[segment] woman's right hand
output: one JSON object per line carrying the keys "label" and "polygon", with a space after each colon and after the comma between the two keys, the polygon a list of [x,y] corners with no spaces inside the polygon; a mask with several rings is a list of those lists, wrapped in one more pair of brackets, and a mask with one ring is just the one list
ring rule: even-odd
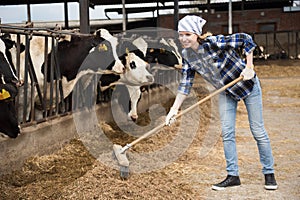
{"label": "woman's right hand", "polygon": [[165,121],[165,125],[169,126],[176,121],[175,115],[176,116],[178,112],[178,110],[173,108],[172,106],[169,112],[166,117]]}

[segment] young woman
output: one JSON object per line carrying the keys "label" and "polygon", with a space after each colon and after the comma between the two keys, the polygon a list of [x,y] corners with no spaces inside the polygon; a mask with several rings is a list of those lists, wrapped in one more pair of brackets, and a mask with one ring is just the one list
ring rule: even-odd
{"label": "young woman", "polygon": [[[235,128],[237,105],[240,100],[244,101],[247,110],[250,127],[253,136],[257,143],[261,163],[263,167],[262,172],[265,177],[265,189],[272,190],[277,190],[277,185],[274,174],[274,162],[269,138],[264,126],[262,110],[262,95],[259,81],[253,69],[253,51],[256,45],[248,34],[243,33],[239,33],[226,36],[221,35],[213,36],[210,33],[202,34],[202,28],[207,21],[198,16],[192,15],[187,15],[179,21],[178,27],[179,39],[183,47],[182,55],[184,60],[182,72],[182,77],[175,100],[166,118],[166,126],[171,124],[183,101],[190,92],[196,71],[200,75],[217,89],[237,78],[243,75],[243,80],[228,89],[219,95],[219,111],[222,128],[222,138],[226,162],[227,177],[221,182],[212,186],[213,190],[222,190],[227,187],[240,185],[237,151],[236,153]],[[245,62],[236,51],[237,48],[242,48],[246,56]]]}

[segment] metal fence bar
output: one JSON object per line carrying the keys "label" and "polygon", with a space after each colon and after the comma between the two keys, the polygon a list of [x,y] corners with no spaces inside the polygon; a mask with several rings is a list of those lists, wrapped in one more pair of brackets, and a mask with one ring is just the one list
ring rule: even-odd
{"label": "metal fence bar", "polygon": [[258,46],[263,46],[265,51],[264,53],[270,55],[270,58],[274,59],[287,58],[293,58],[291,59],[299,58],[299,30],[297,31],[279,31],[260,33],[254,33],[252,34],[255,41]]}
{"label": "metal fence bar", "polygon": [[[49,49],[48,44],[48,38],[49,40],[48,36],[45,36],[44,41],[44,77],[48,77],[48,47]],[[43,89],[43,97],[42,106],[43,114],[43,118],[46,118],[47,116],[47,108],[46,110],[47,104],[46,106],[47,102],[46,103],[47,99],[47,78],[44,78]]]}

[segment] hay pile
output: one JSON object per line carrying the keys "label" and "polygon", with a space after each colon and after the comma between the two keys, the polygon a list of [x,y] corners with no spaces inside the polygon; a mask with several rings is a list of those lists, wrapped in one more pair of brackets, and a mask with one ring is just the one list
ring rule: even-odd
{"label": "hay pile", "polygon": [[[225,177],[225,164],[220,136],[220,128],[212,108],[213,100],[200,105],[200,122],[197,126],[197,132],[193,135],[189,129],[192,125],[184,126],[184,131],[187,135],[182,138],[182,143],[189,143],[185,141],[191,133],[192,141],[174,161],[156,170],[143,173],[132,173],[128,180],[121,180],[119,176],[119,170],[108,166],[94,157],[81,140],[73,140],[54,154],[29,158],[24,164],[22,170],[0,177],[0,199],[102,199],[194,199],[225,199],[243,196],[259,200],[267,195],[262,187],[263,178],[252,175],[261,169],[253,140],[245,131],[247,127],[247,113],[241,104],[238,110],[237,128],[244,134],[237,135],[237,140],[241,153],[239,157],[242,177],[242,183],[246,184],[245,189],[241,188],[238,192],[234,190],[221,193],[213,193],[210,189],[210,185]],[[257,74],[263,79],[267,77],[266,81],[262,80],[264,100],[267,104],[264,109],[277,109],[281,108],[293,110],[300,108],[299,101],[300,96],[299,85],[295,80],[300,77],[300,62],[293,62],[288,65],[284,62],[279,66],[272,62],[260,63],[256,68]],[[280,125],[274,120],[271,134],[274,144],[274,155],[281,164],[275,166],[280,169],[278,180],[284,189],[280,194],[268,194],[274,199],[300,196],[295,188],[299,188],[299,182],[288,181],[286,182],[296,183],[295,187],[284,187],[282,177],[299,176],[296,170],[300,167],[296,158],[300,155],[298,142],[290,140],[282,140],[279,134]],[[166,127],[155,135],[139,143],[130,150],[129,155],[130,162],[134,167],[139,161],[144,166],[153,164],[154,159],[139,160],[133,156],[138,153],[155,152],[163,148],[178,137],[183,123],[189,123],[194,116],[179,119],[174,126]],[[112,142],[123,145],[135,139],[132,135],[125,134],[115,123],[100,122],[100,126],[106,135]],[[195,92],[200,99],[210,93],[209,90],[201,80],[195,83]],[[151,121],[149,121],[149,113],[139,113],[138,125],[147,127]],[[293,169],[279,168],[284,165],[285,159],[280,159],[287,151],[291,160],[285,160]],[[273,99],[277,96],[296,100],[277,102]],[[153,125],[160,123],[164,116],[163,112],[156,116],[157,121]],[[285,78],[283,83],[278,77],[292,78],[288,84]],[[171,103],[162,106],[168,109]],[[245,149],[241,147],[252,144]],[[174,155],[168,154],[165,159]],[[296,137],[295,133],[291,137]]]}

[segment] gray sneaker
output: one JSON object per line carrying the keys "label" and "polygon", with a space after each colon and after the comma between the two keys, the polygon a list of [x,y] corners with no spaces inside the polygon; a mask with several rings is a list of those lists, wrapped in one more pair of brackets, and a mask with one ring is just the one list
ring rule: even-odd
{"label": "gray sneaker", "polygon": [[274,174],[273,173],[271,174],[265,174],[265,189],[270,190],[275,190],[279,187],[278,186],[276,182]]}
{"label": "gray sneaker", "polygon": [[213,191],[214,190],[218,190],[217,191],[226,189],[226,187],[238,186],[242,184],[241,183],[239,177],[240,176],[234,176],[228,175],[225,180],[219,183],[212,186]]}

